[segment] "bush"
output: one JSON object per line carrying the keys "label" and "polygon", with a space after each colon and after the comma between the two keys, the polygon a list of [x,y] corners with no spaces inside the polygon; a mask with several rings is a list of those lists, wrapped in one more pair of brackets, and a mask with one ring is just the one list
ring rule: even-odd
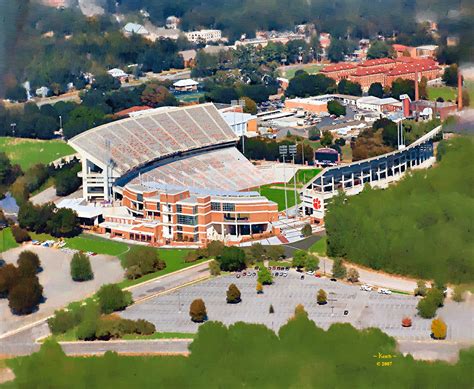
{"label": "bush", "polygon": [[439,318],[432,320],[431,328],[432,336],[435,339],[445,339],[447,334],[447,326],[445,322]]}
{"label": "bush", "polygon": [[224,249],[221,256],[216,259],[220,264],[221,270],[228,271],[240,271],[246,267],[245,258],[245,251],[238,247],[233,246],[231,247],[224,247]]}
{"label": "bush", "polygon": [[95,277],[94,276],[91,266],[90,259],[86,254],[82,253],[75,253],[71,259],[70,268],[70,273],[73,281],[81,282],[91,280]]}
{"label": "bush", "polygon": [[283,247],[279,245],[272,245],[266,249],[266,254],[269,260],[272,260],[277,261],[285,257],[285,252]]}
{"label": "bush", "polygon": [[74,327],[78,324],[75,316],[73,312],[62,310],[60,310],[55,312],[54,316],[48,319],[48,324],[49,328],[54,335],[61,334],[66,332]]}
{"label": "bush", "polygon": [[335,100],[332,100],[327,103],[328,113],[333,114],[337,116],[341,116],[346,115],[346,107],[342,105],[342,104]]}
{"label": "bush", "polygon": [[17,284],[21,276],[19,271],[17,267],[12,264],[7,264],[0,268],[0,297],[4,298],[8,296],[9,291]]}
{"label": "bush", "polygon": [[83,318],[81,322],[78,326],[76,332],[78,339],[85,340],[94,340],[96,336],[96,332],[98,327],[99,315],[100,317],[99,307],[94,303],[90,303],[85,306]]}
{"label": "bush", "polygon": [[231,304],[235,304],[241,302],[241,293],[240,291],[235,284],[230,284],[226,294],[226,299],[227,303]]}
{"label": "bush", "polygon": [[199,258],[197,251],[191,251],[186,254],[185,261],[187,263],[191,263],[197,261]]}
{"label": "bush", "polygon": [[417,307],[418,313],[421,317],[426,318],[433,318],[436,314],[437,309],[443,305],[444,297],[443,291],[436,288],[430,288],[425,297],[419,301]]}
{"label": "bush", "polygon": [[201,299],[195,299],[191,304],[189,313],[192,321],[195,322],[199,322],[197,323],[203,322],[208,319],[207,318],[207,314],[205,304],[203,300]]}
{"label": "bush", "polygon": [[302,229],[301,228],[301,233],[304,237],[308,237],[312,235],[312,229],[311,224],[307,223],[307,225],[306,223]]}
{"label": "bush", "polygon": [[272,275],[268,269],[264,266],[262,266],[259,268],[258,277],[258,282],[259,282],[263,285],[270,285],[273,283],[273,279]]}
{"label": "bush", "polygon": [[250,246],[249,251],[249,256],[254,260],[258,262],[260,262],[264,260],[266,255],[266,250],[264,246],[260,243],[254,243]]}
{"label": "bush", "polygon": [[316,128],[311,128],[308,133],[308,136],[309,140],[316,141],[320,139],[320,130],[319,130]]}
{"label": "bush", "polygon": [[358,282],[359,279],[359,275],[358,270],[352,267],[348,269],[347,274],[347,279],[348,281],[353,283]]}
{"label": "bush", "polygon": [[20,227],[16,225],[12,225],[11,230],[13,235],[16,242],[21,244],[22,243],[27,241],[31,241],[31,238],[27,230]]}
{"label": "bush", "polygon": [[221,241],[212,241],[208,244],[207,248],[207,252],[209,257],[212,257],[216,258],[222,255],[224,250],[225,246]]}
{"label": "bush", "polygon": [[37,308],[43,297],[42,295],[43,289],[39,282],[38,278],[36,277],[23,278],[14,286],[11,289],[8,294],[9,306],[13,313],[22,315],[32,313]]}
{"label": "bush", "polygon": [[426,296],[427,290],[426,284],[425,281],[420,280],[418,281],[417,282],[417,287],[414,291],[414,295],[417,296],[422,296],[422,297]]}
{"label": "bush", "polygon": [[274,309],[273,305],[270,305],[269,309],[269,313],[272,314],[275,312]]}
{"label": "bush", "polygon": [[308,257],[309,256],[307,252],[303,250],[298,250],[293,254],[292,265],[293,267],[300,268],[305,267]]}
{"label": "bush", "polygon": [[404,317],[402,320],[402,327],[411,327],[412,325],[412,321],[410,317]]}
{"label": "bush", "polygon": [[345,277],[347,272],[346,267],[345,267],[341,258],[336,258],[333,263],[333,266],[332,273],[335,278],[341,279]]}
{"label": "bush", "polygon": [[263,292],[263,288],[262,283],[258,282],[257,283],[256,288],[257,294],[262,294]]}
{"label": "bush", "polygon": [[133,302],[130,292],[126,291],[122,291],[118,285],[114,284],[107,284],[102,286],[99,290],[97,294],[99,301],[100,309],[102,313],[109,314],[115,311],[123,310],[124,309]]}
{"label": "bush", "polygon": [[317,303],[320,305],[325,305],[327,302],[327,294],[324,290],[320,289],[317,294]]}
{"label": "bush", "polygon": [[313,255],[310,254],[309,253],[305,263],[305,269],[308,271],[315,271],[318,267],[319,263],[319,259]]}
{"label": "bush", "polygon": [[453,292],[452,296],[452,300],[456,302],[460,302],[464,301],[464,295],[465,291],[464,288],[458,285],[459,286],[455,286]]}
{"label": "bush", "polygon": [[[127,269],[126,275],[128,279],[133,279],[141,277],[143,275],[162,270],[166,267],[166,263],[159,258],[158,253],[154,248],[146,246],[134,246],[125,256],[125,266]],[[134,267],[133,269],[129,271],[130,267]]]}
{"label": "bush", "polygon": [[34,276],[41,268],[41,263],[37,254],[31,251],[27,250],[20,253],[19,258],[17,262],[20,273],[24,276]]}
{"label": "bush", "polygon": [[209,267],[210,273],[212,276],[216,276],[220,275],[221,271],[220,272],[220,267],[219,263],[215,260],[214,260],[209,263]]}

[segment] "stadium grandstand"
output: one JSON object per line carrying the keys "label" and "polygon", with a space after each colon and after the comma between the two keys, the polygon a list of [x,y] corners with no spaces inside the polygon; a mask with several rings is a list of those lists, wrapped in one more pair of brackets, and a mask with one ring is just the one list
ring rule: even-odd
{"label": "stadium grandstand", "polygon": [[80,153],[82,164],[83,198],[91,202],[104,202],[114,206],[104,211],[104,222],[98,226],[99,230],[112,236],[158,244],[170,244],[175,241],[206,244],[209,239],[219,239],[229,242],[239,241],[248,237],[269,235],[273,232],[272,222],[278,220],[277,205],[251,190],[272,181],[264,178],[256,168],[235,148],[238,138],[212,103],[178,108],[166,107],[144,111],[138,115],[106,124],[85,132],[73,138],[69,143]]}
{"label": "stadium grandstand", "polygon": [[366,184],[378,188],[386,188],[390,183],[400,180],[409,169],[419,169],[429,167],[435,162],[433,142],[439,135],[441,131],[441,125],[434,129],[417,140],[407,147],[401,146],[399,150],[365,160],[361,160],[350,164],[326,168],[306,184],[302,191],[302,210],[304,215],[310,216],[312,220],[319,223],[323,221],[328,201],[342,190],[348,195],[354,195],[360,193]]}

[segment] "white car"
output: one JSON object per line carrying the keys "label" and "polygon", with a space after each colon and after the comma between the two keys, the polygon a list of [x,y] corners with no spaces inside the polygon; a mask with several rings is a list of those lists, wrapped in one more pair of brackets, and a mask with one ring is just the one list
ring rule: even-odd
{"label": "white car", "polygon": [[360,290],[369,292],[373,290],[373,287],[369,285],[361,285]]}
{"label": "white car", "polygon": [[307,271],[306,274],[309,275],[313,275],[316,273],[313,271]]}
{"label": "white car", "polygon": [[390,295],[392,294],[391,290],[390,290],[383,288],[379,288],[378,291],[378,293],[383,294]]}

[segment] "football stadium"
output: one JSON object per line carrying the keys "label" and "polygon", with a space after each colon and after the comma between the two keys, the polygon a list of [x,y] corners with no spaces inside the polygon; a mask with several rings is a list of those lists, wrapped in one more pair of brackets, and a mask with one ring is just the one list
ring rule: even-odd
{"label": "football stadium", "polygon": [[251,190],[270,182],[235,148],[238,138],[212,103],[179,108],[166,107],[145,111],[140,115],[102,125],[78,135],[70,141],[70,145],[80,154],[82,163],[83,197],[90,202],[101,202],[112,206],[104,208],[103,219],[98,226],[100,231],[112,237],[141,241],[157,245],[190,242],[204,245],[210,240],[222,240],[228,243],[269,236],[276,232],[271,222],[278,221],[277,204]]}

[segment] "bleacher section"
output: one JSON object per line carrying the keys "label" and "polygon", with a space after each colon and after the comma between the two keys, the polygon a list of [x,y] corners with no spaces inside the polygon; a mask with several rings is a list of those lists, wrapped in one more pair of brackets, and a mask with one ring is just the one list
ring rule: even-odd
{"label": "bleacher section", "polygon": [[227,148],[206,152],[177,160],[158,167],[132,180],[131,184],[138,184],[141,182],[154,182],[160,184],[196,188],[217,189],[229,191],[238,191],[257,187],[268,183],[254,166],[234,147]]}
{"label": "bleacher section", "polygon": [[105,165],[109,164],[107,159],[112,158],[113,170],[122,175],[136,168],[177,153],[235,141],[238,140],[230,127],[226,124],[213,104],[204,104],[202,105],[180,108],[172,108],[151,113],[106,124],[85,132],[73,138],[70,143],[73,147],[90,155]]}

